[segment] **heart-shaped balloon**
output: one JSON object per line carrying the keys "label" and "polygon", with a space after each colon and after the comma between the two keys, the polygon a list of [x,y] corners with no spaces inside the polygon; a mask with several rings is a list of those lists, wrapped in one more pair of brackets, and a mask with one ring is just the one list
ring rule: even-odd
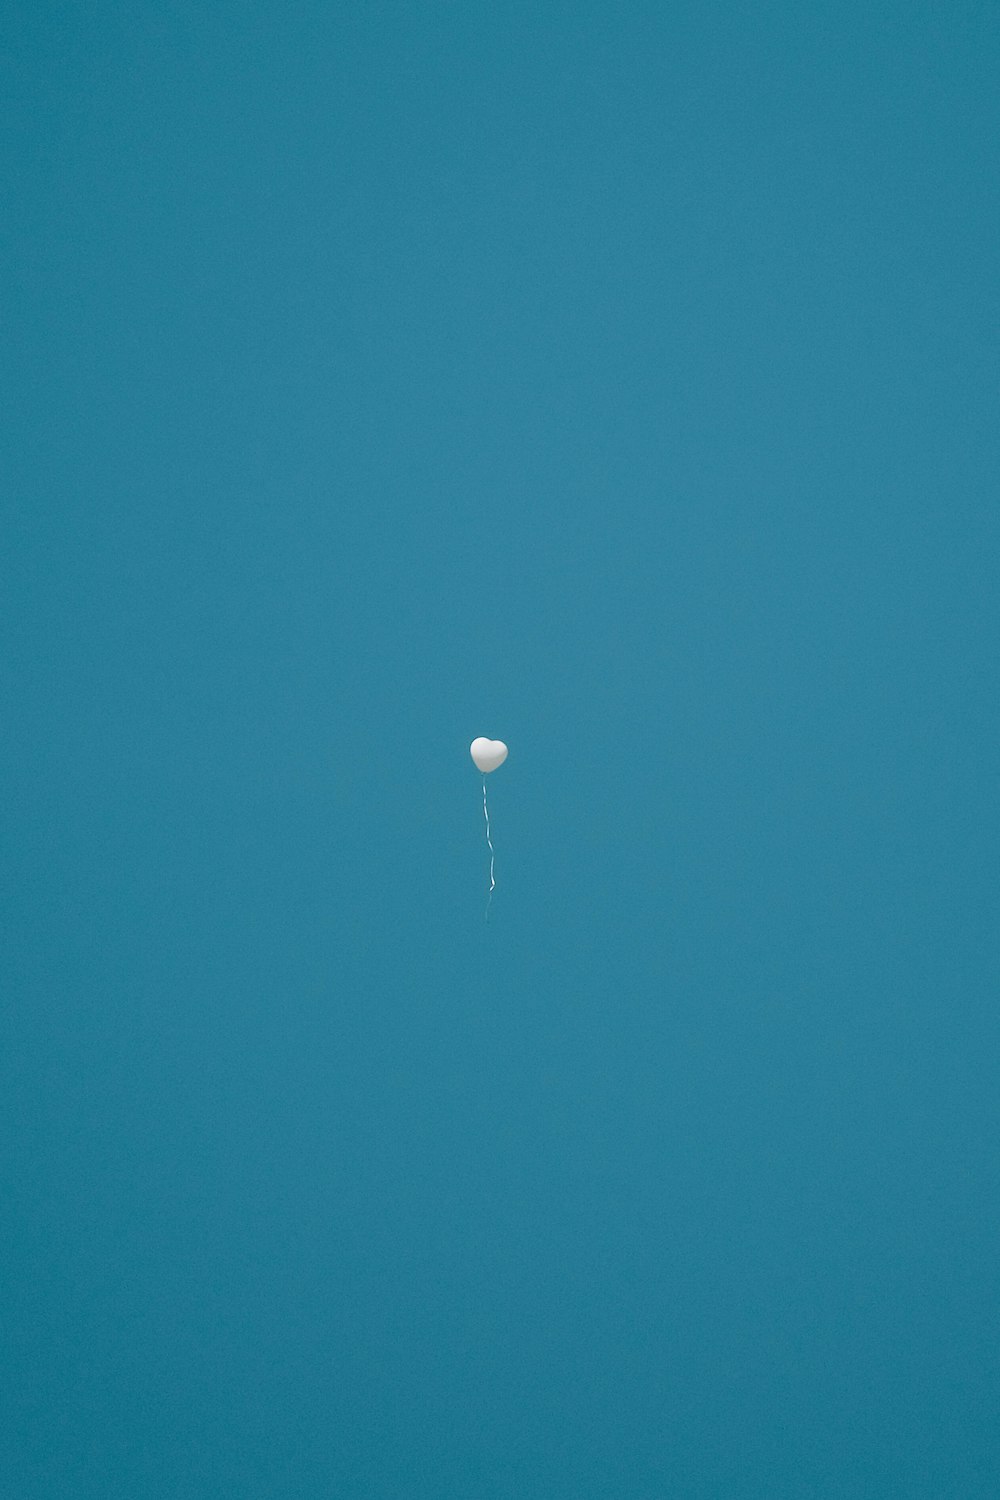
{"label": "heart-shaped balloon", "polygon": [[470,747],[470,754],[477,768],[485,775],[497,769],[508,756],[508,748],[502,741],[489,739],[484,737],[476,737]]}

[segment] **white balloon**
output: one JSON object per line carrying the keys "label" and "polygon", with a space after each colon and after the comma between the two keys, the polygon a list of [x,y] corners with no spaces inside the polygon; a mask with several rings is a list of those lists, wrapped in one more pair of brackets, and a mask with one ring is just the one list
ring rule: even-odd
{"label": "white balloon", "polygon": [[485,775],[497,769],[505,760],[508,754],[508,747],[502,741],[489,739],[484,737],[476,737],[470,747],[470,754],[478,769]]}

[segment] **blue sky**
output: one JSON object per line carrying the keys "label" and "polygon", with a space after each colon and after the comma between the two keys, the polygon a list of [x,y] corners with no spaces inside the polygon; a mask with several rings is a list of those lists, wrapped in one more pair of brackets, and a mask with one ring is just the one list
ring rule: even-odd
{"label": "blue sky", "polygon": [[[701,1500],[988,1500],[1000,1486],[997,1126],[997,15],[983,5],[322,5],[12,5],[4,49],[4,925],[5,1425],[0,1492],[14,1500],[327,1500]],[[488,926],[481,788],[467,750],[477,734],[507,740],[510,759],[489,781],[498,885]]]}

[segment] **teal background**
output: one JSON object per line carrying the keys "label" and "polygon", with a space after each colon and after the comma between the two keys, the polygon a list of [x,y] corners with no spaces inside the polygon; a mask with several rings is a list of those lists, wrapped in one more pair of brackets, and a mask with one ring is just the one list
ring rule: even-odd
{"label": "teal background", "polygon": [[[7,1500],[841,1500],[994,1500],[1000,1489],[997,553],[998,11],[984,4],[541,4],[55,4],[8,4],[3,32],[3,931],[1,1495]],[[508,741],[510,759],[489,781],[498,885],[488,926],[481,790],[467,747],[478,733]]]}

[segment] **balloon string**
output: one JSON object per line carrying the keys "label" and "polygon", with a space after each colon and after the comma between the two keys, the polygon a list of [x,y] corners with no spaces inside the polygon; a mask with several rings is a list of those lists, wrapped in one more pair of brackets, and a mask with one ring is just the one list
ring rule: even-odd
{"label": "balloon string", "polygon": [[493,891],[495,887],[494,868],[494,851],[490,835],[490,825],[487,801],[487,794],[486,779],[484,775],[483,784],[483,800],[487,842],[490,852],[490,884],[485,915],[485,920],[488,920]]}

